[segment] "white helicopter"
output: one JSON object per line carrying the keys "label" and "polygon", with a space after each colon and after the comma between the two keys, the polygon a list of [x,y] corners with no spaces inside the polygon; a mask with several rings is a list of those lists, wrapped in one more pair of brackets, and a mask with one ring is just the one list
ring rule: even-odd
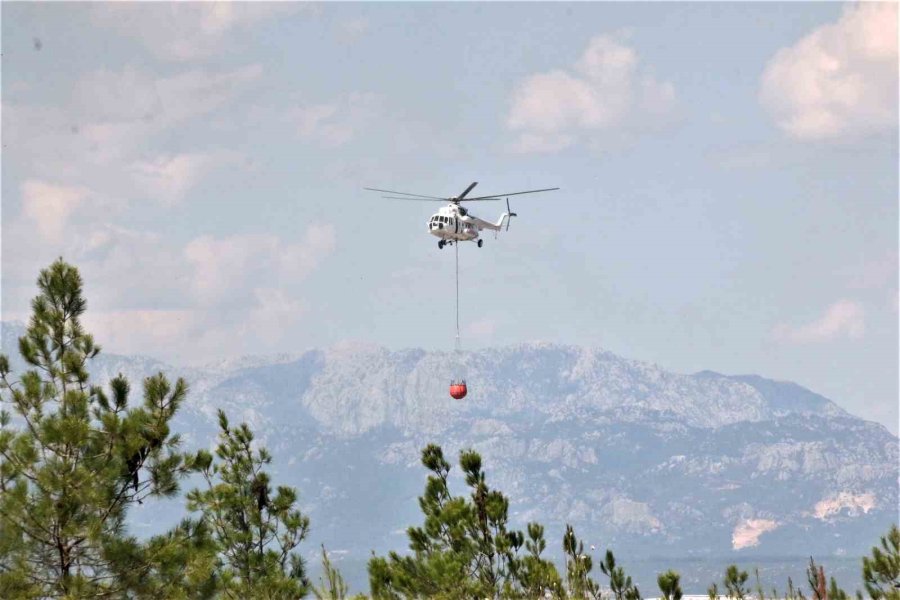
{"label": "white helicopter", "polygon": [[385,198],[405,200],[449,202],[449,205],[440,209],[426,222],[429,232],[439,238],[438,246],[441,250],[444,246],[464,241],[476,241],[479,248],[483,246],[483,240],[479,236],[479,232],[486,229],[500,232],[505,222],[508,231],[510,219],[518,215],[510,210],[508,198],[507,199],[507,211],[501,215],[496,223],[483,220],[472,214],[460,203],[475,201],[496,201],[508,196],[558,190],[560,188],[550,188],[469,198],[466,195],[478,184],[473,181],[458,197],[438,197],[373,188],[363,188],[366,190],[399,195],[397,196],[381,196]]}

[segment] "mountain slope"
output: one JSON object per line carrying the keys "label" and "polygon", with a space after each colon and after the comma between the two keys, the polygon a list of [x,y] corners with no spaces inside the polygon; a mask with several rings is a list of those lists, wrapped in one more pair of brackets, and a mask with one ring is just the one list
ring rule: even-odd
{"label": "mountain slope", "polygon": [[[553,539],[570,522],[589,544],[614,548],[623,556],[709,557],[759,555],[861,555],[897,518],[898,440],[882,426],[860,420],[827,399],[797,385],[753,376],[726,376],[707,371],[687,376],[595,349],[544,344],[531,344],[466,353],[459,357],[445,353],[345,345],[291,357],[244,360],[203,368],[177,369],[146,358],[100,355],[93,373],[102,380],[120,371],[135,379],[160,370],[189,379],[191,396],[176,422],[191,446],[209,446],[215,435],[215,411],[222,407],[234,421],[247,420],[275,455],[276,478],[297,487],[312,519],[314,540],[364,561],[370,551],[405,548],[404,528],[419,521],[416,499],[426,477],[418,462],[418,451],[428,442],[440,443],[451,456],[466,446],[483,453],[490,482],[511,496],[513,521],[541,520]],[[447,382],[461,373],[470,381],[470,396],[458,403],[447,396]],[[182,515],[180,505],[152,508],[157,527]],[[3,350],[9,352],[21,327],[4,326]],[[458,492],[464,491],[457,473],[452,482]]]}

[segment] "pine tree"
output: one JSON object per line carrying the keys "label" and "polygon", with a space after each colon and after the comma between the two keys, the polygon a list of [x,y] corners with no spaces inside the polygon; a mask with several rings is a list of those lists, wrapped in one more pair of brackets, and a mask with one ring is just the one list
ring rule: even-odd
{"label": "pine tree", "polygon": [[215,543],[205,523],[201,520],[185,519],[171,531],[151,538],[144,546],[146,553],[151,559],[149,569],[136,572],[124,571],[118,575],[119,579],[137,598],[165,600],[199,600],[216,598],[220,589],[219,564]]}
{"label": "pine tree", "polygon": [[279,486],[273,497],[269,475],[263,470],[272,460],[266,448],[254,448],[253,435],[246,423],[232,429],[223,411],[218,412],[220,430],[215,459],[206,451],[199,451],[194,462],[206,483],[206,489],[193,489],[187,496],[189,510],[200,512],[200,518],[211,534],[220,562],[218,569],[221,591],[228,598],[294,599],[305,595],[309,587],[302,558],[294,551],[308,533],[309,519],[296,509],[297,495],[293,487]]}
{"label": "pine tree", "polygon": [[368,566],[371,591],[374,598],[477,598],[520,597],[524,586],[535,585],[535,578],[542,578],[550,585],[555,579],[547,571],[552,564],[539,558],[543,545],[542,531],[532,528],[532,560],[527,563],[517,553],[525,541],[522,532],[508,529],[508,499],[500,492],[488,487],[479,454],[472,451],[460,452],[460,464],[471,492],[469,497],[451,496],[448,483],[450,467],[439,446],[429,445],[422,451],[422,464],[430,471],[424,493],[418,500],[426,521],[421,527],[411,527],[407,531],[411,556],[401,556],[393,551],[386,557],[372,557]]}
{"label": "pine tree", "polygon": [[796,600],[797,594],[793,584],[792,578],[788,577],[787,591],[785,596],[785,600]]}
{"label": "pine tree", "polygon": [[584,552],[583,543],[578,540],[571,525],[567,524],[563,540],[563,548],[566,560],[567,587],[569,595],[576,598],[600,598],[600,593],[599,585],[589,576],[593,565],[591,556]]}
{"label": "pine tree", "polygon": [[87,366],[101,351],[79,322],[87,307],[82,291],[83,282],[76,268],[59,259],[39,274],[39,293],[32,302],[32,315],[24,337],[19,339],[19,352],[31,368],[15,381],[7,356],[0,356],[0,396],[4,408],[0,414],[0,597],[93,597],[124,593],[129,581],[153,568],[152,557],[127,531],[125,523],[128,510],[149,496],[172,496],[177,492],[179,478],[189,470],[177,448],[179,439],[170,432],[170,424],[188,389],[180,378],[173,387],[162,374],[144,380],[142,405],[132,408],[130,383],[120,375],[110,382],[108,392],[91,384]]}
{"label": "pine tree", "polygon": [[831,576],[829,586],[827,592],[827,598],[831,600],[850,600],[850,596],[844,590],[839,587],[835,578]]}
{"label": "pine tree", "polygon": [[887,535],[880,538],[881,547],[872,547],[871,556],[863,558],[863,578],[866,591],[873,600],[900,600],[900,530],[897,525],[893,525]]}
{"label": "pine tree", "polygon": [[812,593],[811,600],[827,600],[827,595],[826,580],[823,566],[817,566],[812,557],[810,557],[809,566],[807,569],[807,577]]}
{"label": "pine tree", "polygon": [[610,588],[616,600],[640,600],[641,596],[639,590],[632,582],[631,577],[626,575],[624,570],[621,566],[617,566],[615,557],[611,550],[608,549],[604,559],[600,564],[601,570],[610,580]]}
{"label": "pine tree", "polygon": [[401,556],[395,552],[390,552],[387,558],[373,556],[368,563],[368,569],[371,593],[374,598],[429,597],[436,598],[473,597],[477,588],[469,573],[476,552],[475,545],[468,535],[473,518],[471,506],[461,497],[452,497],[448,483],[450,467],[439,446],[429,445],[422,451],[421,462],[429,470],[424,493],[419,498],[419,504],[425,518],[422,527],[410,527],[407,531],[412,556]]}
{"label": "pine tree", "polygon": [[551,562],[542,558],[542,554],[546,547],[546,543],[544,539],[544,527],[538,523],[533,522],[528,524],[527,529],[528,538],[525,543],[527,553],[521,560],[520,577],[524,596],[528,598],[541,598],[548,594],[553,597],[562,597],[564,594],[560,577],[555,565]]}
{"label": "pine tree", "polygon": [[[756,596],[756,600],[766,600],[765,596],[765,592],[762,586],[761,582],[758,568],[754,568],[755,588]],[[776,596],[773,594],[772,599],[776,600]]]}
{"label": "pine tree", "polygon": [[662,593],[663,600],[681,600],[683,595],[680,586],[680,575],[672,569],[658,575],[658,585]]}
{"label": "pine tree", "polygon": [[347,597],[348,587],[345,583],[340,571],[332,565],[324,545],[322,545],[322,556],[323,578],[320,578],[320,586],[312,586],[313,593],[317,600],[343,600]]}
{"label": "pine tree", "polygon": [[748,595],[749,591],[745,585],[749,576],[747,572],[739,570],[736,565],[731,565],[727,567],[725,577],[723,582],[726,590],[727,596],[733,600],[743,600]]}
{"label": "pine tree", "polygon": [[514,530],[507,530],[509,500],[499,491],[490,489],[487,485],[480,455],[474,451],[468,450],[460,453],[460,466],[465,476],[466,483],[471,489],[471,502],[473,519],[470,523],[470,537],[475,543],[475,569],[479,582],[480,589],[493,596],[497,596],[501,593],[512,596],[518,589],[518,566],[517,553],[525,541],[522,532]]}

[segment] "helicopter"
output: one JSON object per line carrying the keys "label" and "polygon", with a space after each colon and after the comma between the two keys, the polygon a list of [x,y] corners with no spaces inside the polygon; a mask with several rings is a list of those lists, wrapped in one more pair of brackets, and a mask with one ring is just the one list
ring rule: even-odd
{"label": "helicopter", "polygon": [[473,182],[457,197],[439,197],[373,188],[364,188],[365,190],[397,195],[393,196],[381,196],[384,198],[401,200],[449,202],[448,206],[440,208],[426,223],[428,232],[439,238],[438,248],[442,250],[445,246],[464,241],[475,241],[480,249],[483,245],[483,241],[478,233],[484,230],[502,231],[504,223],[508,232],[511,218],[518,215],[510,210],[508,197],[506,199],[507,211],[501,214],[497,222],[490,222],[477,217],[460,203],[464,202],[485,201],[496,201],[508,196],[558,190],[560,188],[549,188],[468,198],[467,196],[479,182]]}

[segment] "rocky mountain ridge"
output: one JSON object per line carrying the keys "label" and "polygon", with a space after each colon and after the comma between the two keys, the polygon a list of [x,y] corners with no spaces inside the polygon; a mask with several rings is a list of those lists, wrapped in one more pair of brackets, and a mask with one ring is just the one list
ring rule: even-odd
{"label": "rocky mountain ridge", "polygon": [[[440,443],[450,455],[470,446],[483,453],[490,483],[510,495],[512,519],[522,527],[529,519],[544,522],[550,536],[571,522],[588,542],[632,556],[860,555],[897,519],[898,440],[882,426],[855,418],[830,400],[797,385],[753,376],[730,376],[709,372],[678,374],[602,350],[549,344],[526,344],[460,354],[346,345],[289,356],[241,360],[182,370],[148,358],[100,354],[92,369],[101,381],[121,371],[135,381],[157,371],[187,378],[192,392],[176,423],[189,446],[209,446],[215,438],[215,411],[222,407],[234,421],[246,420],[275,455],[276,478],[297,487],[312,519],[314,540],[363,561],[370,551],[405,548],[404,528],[420,521],[416,499],[426,475],[418,463],[419,450],[428,442]],[[461,402],[446,395],[450,377],[466,376],[471,394]],[[21,326],[3,324],[2,349],[13,358]],[[153,528],[184,513],[169,506],[154,508]],[[465,491],[457,473],[452,482],[458,494]]]}

